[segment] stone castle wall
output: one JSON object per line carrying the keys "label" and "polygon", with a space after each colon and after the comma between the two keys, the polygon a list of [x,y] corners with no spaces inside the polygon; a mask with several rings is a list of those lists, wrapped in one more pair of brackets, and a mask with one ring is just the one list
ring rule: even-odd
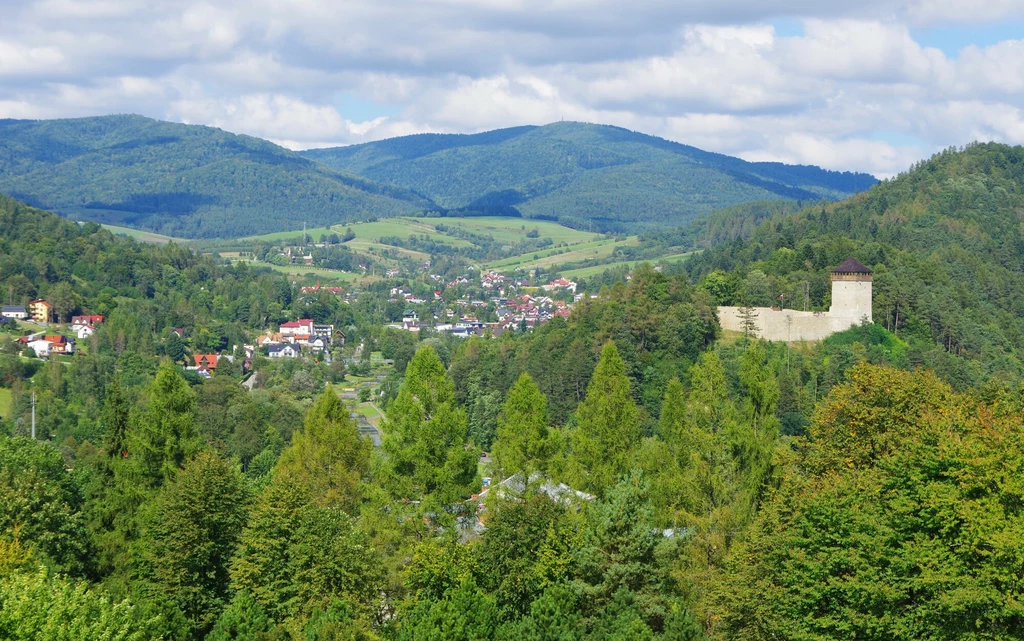
{"label": "stone castle wall", "polygon": [[[832,273],[832,302],[829,312],[808,312],[761,307],[753,308],[756,315],[754,323],[757,328],[755,335],[765,340],[789,342],[804,341],[820,341],[834,333],[843,331],[861,323],[865,319],[870,323],[872,316],[872,278],[870,273]],[[739,307],[729,306],[719,306],[718,311],[720,325],[723,329],[743,332],[743,326]]]}
{"label": "stone castle wall", "polygon": [[[792,310],[778,310],[766,307],[754,307],[756,315],[755,324],[758,328],[756,335],[764,340],[789,342],[806,341],[820,341],[834,333],[846,330],[860,323],[862,318],[851,316],[840,316],[827,312],[807,312]],[[740,307],[720,306],[718,310],[720,324],[723,329],[743,332]]]}

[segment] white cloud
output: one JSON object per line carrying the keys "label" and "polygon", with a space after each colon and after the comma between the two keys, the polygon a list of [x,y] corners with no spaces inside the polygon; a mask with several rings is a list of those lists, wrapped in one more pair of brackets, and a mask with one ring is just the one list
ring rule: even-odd
{"label": "white cloud", "polygon": [[[1024,17],[1024,0],[867,0],[857,3],[822,3],[815,0],[638,0],[628,3],[609,0],[217,0],[0,0],[7,10],[0,28],[0,117],[48,117],[133,112],[261,136],[293,148],[345,144],[426,131],[465,132],[567,119],[616,124],[718,152],[890,175],[938,148],[979,138],[1024,143],[1024,40],[964,48],[954,60],[913,40],[911,28]],[[799,36],[775,28],[777,18],[803,25]],[[339,96],[354,97],[363,106],[338,108]],[[388,107],[373,114],[375,102]]]}

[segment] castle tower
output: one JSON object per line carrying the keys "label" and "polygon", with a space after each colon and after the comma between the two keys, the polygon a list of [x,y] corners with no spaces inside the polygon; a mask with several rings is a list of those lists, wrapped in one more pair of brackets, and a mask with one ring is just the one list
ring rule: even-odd
{"label": "castle tower", "polygon": [[832,300],[829,314],[834,317],[849,318],[859,322],[861,318],[866,316],[868,320],[872,320],[872,285],[873,275],[872,271],[854,258],[850,257],[842,263],[831,272],[832,288]]}

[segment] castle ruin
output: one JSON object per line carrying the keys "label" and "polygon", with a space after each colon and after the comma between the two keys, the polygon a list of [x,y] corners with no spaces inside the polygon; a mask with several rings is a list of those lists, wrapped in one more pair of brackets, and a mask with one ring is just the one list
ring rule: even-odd
{"label": "castle ruin", "polygon": [[[870,322],[872,318],[872,271],[851,256],[831,272],[832,290],[832,302],[828,312],[809,312],[767,307],[753,307],[756,316],[753,320],[757,330],[753,333],[760,338],[771,341],[793,342],[798,341],[819,341],[834,333],[842,331],[859,324],[865,319]],[[718,312],[721,327],[726,330],[745,331],[740,307],[720,306]]]}

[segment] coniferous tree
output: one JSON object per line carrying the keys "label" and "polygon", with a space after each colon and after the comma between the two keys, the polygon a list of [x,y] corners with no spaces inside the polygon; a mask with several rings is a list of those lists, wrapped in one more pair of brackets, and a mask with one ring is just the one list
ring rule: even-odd
{"label": "coniferous tree", "polygon": [[493,449],[493,454],[495,465],[503,479],[521,472],[528,478],[532,472],[547,473],[550,460],[561,449],[560,433],[549,426],[549,418],[547,410],[547,401],[529,374],[523,373],[509,391],[508,396],[498,418],[497,440]]}
{"label": "coniferous tree", "polygon": [[163,361],[153,382],[147,389],[147,404],[141,415],[133,449],[137,454],[142,473],[152,486],[157,486],[173,479],[189,458],[198,451],[200,445],[195,420],[195,395],[170,361]]}
{"label": "coniferous tree", "polygon": [[382,457],[379,471],[392,496],[403,499],[433,498],[444,505],[450,505],[467,497],[480,486],[476,471],[479,450],[467,444],[468,428],[465,412],[456,406],[453,385],[435,351],[428,345],[418,350],[407,366],[405,379],[397,397],[388,407],[386,419],[383,425]]}
{"label": "coniferous tree", "polygon": [[577,409],[574,428],[570,435],[571,451],[567,463],[567,476],[571,484],[577,489],[601,495],[616,482],[618,476],[627,472],[632,462],[633,449],[640,439],[640,414],[630,393],[630,384],[625,372],[624,364],[613,342],[609,341],[604,347],[599,361],[587,389],[587,396]]}
{"label": "coniferous tree", "polygon": [[145,582],[150,598],[171,598],[183,612],[197,638],[209,630],[226,603],[229,592],[229,564],[246,520],[249,498],[243,477],[233,464],[211,451],[204,451],[188,462],[175,480],[166,486],[145,513],[138,550],[141,579]]}
{"label": "coniferous tree", "polygon": [[285,482],[302,486],[317,505],[338,507],[351,512],[360,497],[359,486],[368,471],[372,442],[360,436],[355,422],[333,388],[329,384],[306,415],[304,428],[293,433],[292,445],[282,452],[273,473]]}
{"label": "coniferous tree", "polygon": [[128,451],[129,421],[129,406],[122,390],[120,372],[114,374],[114,376],[107,388],[101,418],[105,431],[104,445],[108,457],[121,458],[127,455]]}
{"label": "coniferous tree", "polygon": [[165,350],[167,356],[175,363],[179,363],[183,361],[186,354],[185,345],[181,338],[177,332],[171,332],[166,339]]}

